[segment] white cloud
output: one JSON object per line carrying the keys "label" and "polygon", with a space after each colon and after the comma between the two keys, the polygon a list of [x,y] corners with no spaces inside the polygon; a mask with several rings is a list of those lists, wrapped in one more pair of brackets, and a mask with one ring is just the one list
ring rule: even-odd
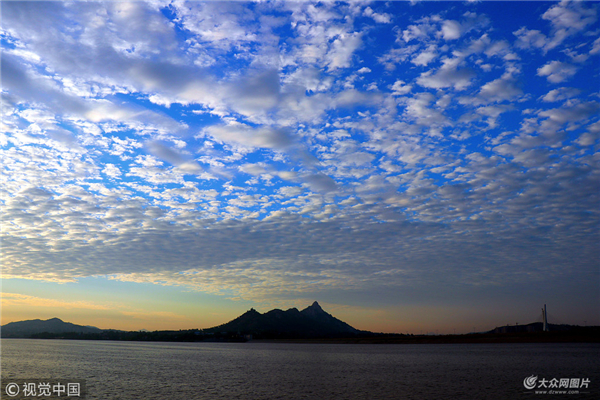
{"label": "white cloud", "polygon": [[400,80],[397,80],[391,87],[392,90],[394,95],[400,95],[398,96],[404,95],[408,93],[412,90],[412,85],[406,85],[404,81]]}
{"label": "white cloud", "polygon": [[570,64],[557,61],[551,61],[537,70],[537,76],[546,76],[549,82],[554,83],[560,83],[565,81],[569,79],[574,76],[577,71],[577,67]]}
{"label": "white cloud", "polygon": [[446,88],[450,87],[456,90],[463,90],[471,85],[471,81],[475,76],[474,72],[468,68],[464,68],[458,69],[463,59],[459,58],[447,58],[443,59],[443,65],[435,72],[430,70],[421,74],[416,80],[418,84],[424,87],[438,89]]}
{"label": "white cloud", "polygon": [[294,141],[286,129],[269,127],[253,128],[247,125],[238,123],[233,123],[228,125],[216,125],[206,128],[205,132],[219,140],[249,147],[258,147],[283,150],[293,145]]}
{"label": "white cloud", "polygon": [[259,40],[258,34],[257,17],[243,6],[236,3],[225,3],[221,4],[213,2],[205,3],[191,3],[175,2],[172,6],[181,20],[181,24],[185,29],[194,34],[193,41],[198,43],[199,47],[206,44],[228,51],[232,46],[239,46],[245,43]]}
{"label": "white cloud", "polygon": [[350,67],[352,54],[362,45],[361,33],[353,33],[351,34],[343,34],[333,41],[331,50],[326,54],[326,63],[329,71],[339,68],[345,68]]}
{"label": "white cloud", "polygon": [[430,45],[428,48],[412,58],[411,62],[416,65],[421,66],[426,66],[438,56],[437,51],[437,45]]}
{"label": "white cloud", "polygon": [[439,110],[436,110],[430,106],[435,98],[431,93],[419,93],[407,101],[406,110],[406,115],[415,120],[419,124],[424,126],[433,127],[440,125],[446,125],[451,123]]}
{"label": "white cloud", "polygon": [[594,55],[600,53],[600,38],[597,38],[593,43],[592,49],[591,49],[589,53],[590,55]]}
{"label": "white cloud", "polygon": [[311,189],[317,192],[331,192],[337,190],[337,185],[335,181],[330,177],[326,175],[321,173],[311,174],[304,176],[304,178],[308,185]]}
{"label": "white cloud", "polygon": [[530,30],[522,26],[518,31],[513,32],[517,39],[516,45],[521,48],[528,49],[533,47],[538,48],[543,48],[547,46],[548,42],[548,38],[544,34],[537,30]]}
{"label": "white cloud", "polygon": [[578,96],[581,92],[579,89],[567,87],[561,87],[563,88],[554,89],[550,91],[545,95],[540,98],[546,102],[556,102],[566,100]]}
{"label": "white cloud", "polygon": [[487,122],[489,128],[493,128],[497,127],[497,120],[500,115],[505,112],[514,108],[512,106],[504,105],[497,105],[493,106],[489,106],[479,107],[476,111],[477,113],[488,117]]}
{"label": "white cloud", "polygon": [[407,43],[413,40],[418,39],[426,39],[429,37],[434,35],[437,29],[436,24],[440,20],[440,16],[434,16],[430,17],[425,17],[418,21],[418,24],[408,26],[408,28],[402,31],[402,39]]}
{"label": "white cloud", "polygon": [[524,93],[519,86],[518,81],[514,77],[509,74],[506,74],[502,77],[486,83],[482,85],[479,91],[475,96],[467,97],[461,97],[459,100],[460,103],[477,105],[501,102],[513,101]]}
{"label": "white cloud", "polygon": [[538,30],[530,30],[524,27],[514,32],[518,39],[516,45],[522,48],[531,48],[533,47],[542,49],[546,52],[559,46],[568,38],[582,32],[597,20],[597,13],[595,8],[584,6],[585,3],[580,2],[563,1],[549,8],[542,16],[543,19],[550,21],[552,29],[552,36],[546,36]]}
{"label": "white cloud", "polygon": [[591,117],[600,110],[600,103],[593,101],[571,105],[566,105],[562,107],[539,112],[540,117],[547,117],[549,120],[559,125],[555,129],[566,124],[574,124]]}
{"label": "white cloud", "polygon": [[121,170],[115,165],[113,164],[107,163],[102,171],[103,173],[112,178],[115,178],[121,176],[122,174]]}
{"label": "white cloud", "polygon": [[201,174],[204,170],[199,164],[185,156],[178,151],[162,143],[155,141],[147,143],[147,147],[151,153],[177,167],[182,172],[189,174]]}
{"label": "white cloud", "polygon": [[107,310],[112,309],[113,305],[98,304],[85,301],[70,301],[46,298],[42,298],[35,296],[26,295],[17,293],[12,293],[2,292],[2,302],[3,306],[16,306],[25,305],[35,307],[55,307],[63,309],[70,309],[74,308],[78,309],[95,310]]}
{"label": "white cloud", "polygon": [[373,11],[370,7],[367,7],[364,11],[364,15],[373,18],[376,22],[381,23],[390,23],[391,21],[391,15],[386,13],[377,13]]}
{"label": "white cloud", "polygon": [[589,132],[583,133],[575,142],[581,146],[586,147],[594,145],[600,138],[600,136],[597,131],[593,133]]}
{"label": "white cloud", "polygon": [[442,31],[442,37],[446,40],[454,40],[460,37],[462,33],[462,29],[460,23],[456,21],[452,20],[445,20],[442,25],[441,33]]}
{"label": "white cloud", "polygon": [[558,4],[553,6],[541,16],[542,18],[550,21],[555,29],[560,32],[565,29],[566,33],[577,32],[584,30],[589,25],[597,21],[597,13],[594,7],[587,8],[587,4],[583,3],[574,2],[563,0]]}

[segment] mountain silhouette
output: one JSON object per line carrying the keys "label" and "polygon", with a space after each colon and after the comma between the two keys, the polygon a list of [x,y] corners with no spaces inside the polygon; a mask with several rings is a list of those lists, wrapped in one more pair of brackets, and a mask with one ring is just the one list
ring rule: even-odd
{"label": "mountain silhouette", "polygon": [[259,337],[287,337],[291,338],[318,337],[335,337],[353,335],[366,332],[358,330],[324,311],[316,300],[312,305],[300,311],[296,308],[291,308],[287,310],[275,309],[262,314],[253,309],[248,311],[237,318],[225,324],[212,328],[204,330],[204,332],[221,333],[236,333],[245,335],[249,334]]}
{"label": "mountain silhouette", "polygon": [[312,305],[300,311],[296,308],[291,308],[287,310],[274,309],[263,314],[251,309],[228,323],[204,330],[157,331],[153,332],[105,330],[94,327],[78,325],[62,321],[58,318],[43,320],[38,319],[8,323],[2,326],[0,332],[2,338],[51,338],[129,340],[145,340],[188,341],[206,340],[233,341],[247,340],[248,334],[255,338],[273,339],[304,338],[330,338],[353,337],[357,335],[371,335],[371,332],[358,330],[328,313],[315,301]]}
{"label": "mountain silhouette", "polygon": [[65,333],[69,332],[84,333],[99,333],[103,331],[99,328],[88,326],[83,326],[63,321],[58,318],[53,318],[46,320],[41,320],[39,319],[13,322],[6,324],[1,327],[1,336],[6,338],[11,337],[28,337],[35,334],[44,333]]}

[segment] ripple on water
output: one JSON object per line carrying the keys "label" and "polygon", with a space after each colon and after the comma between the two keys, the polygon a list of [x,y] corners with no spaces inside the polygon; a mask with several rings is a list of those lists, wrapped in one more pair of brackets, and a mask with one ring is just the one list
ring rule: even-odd
{"label": "ripple on water", "polygon": [[[522,381],[526,376],[588,378],[600,387],[597,364],[600,346],[592,344],[509,344],[387,345],[244,343],[157,343],[2,339],[2,379],[86,379],[88,399],[379,399],[506,399],[524,395]],[[590,398],[599,398],[597,387],[591,386]]]}

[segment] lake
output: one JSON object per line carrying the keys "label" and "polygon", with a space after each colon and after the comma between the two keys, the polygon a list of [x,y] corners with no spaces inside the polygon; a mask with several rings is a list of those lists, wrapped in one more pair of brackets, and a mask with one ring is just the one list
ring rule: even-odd
{"label": "lake", "polygon": [[[259,343],[187,343],[4,339],[1,343],[2,391],[8,382],[20,380],[85,381],[87,399],[519,399],[567,397],[571,399],[600,398],[600,344],[421,344],[415,345]],[[560,395],[535,394],[554,379],[558,382],[569,378],[569,388],[548,389],[576,393]],[[532,376],[537,377],[533,391],[524,388],[524,380]],[[546,382],[538,389],[543,378]]]}

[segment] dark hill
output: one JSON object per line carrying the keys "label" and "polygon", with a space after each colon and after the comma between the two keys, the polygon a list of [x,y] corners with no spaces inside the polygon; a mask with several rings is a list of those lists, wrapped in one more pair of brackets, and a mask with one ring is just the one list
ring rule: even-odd
{"label": "dark hill", "polygon": [[[514,333],[533,332],[543,332],[543,322],[536,322],[534,323],[524,325],[510,325],[498,327],[488,332],[494,334]],[[560,332],[571,331],[576,330],[581,328],[580,326],[568,325],[548,324],[548,331],[553,332]]]}
{"label": "dark hill", "polygon": [[32,335],[42,333],[65,333],[69,332],[82,333],[99,333],[103,331],[97,327],[83,326],[62,321],[58,317],[46,320],[41,320],[39,319],[15,322],[8,323],[2,326],[0,332],[2,338],[17,337],[29,337]]}
{"label": "dark hill", "polygon": [[354,328],[348,324],[336,318],[324,311],[316,301],[312,305],[301,311],[300,313],[306,317],[310,318],[316,326],[320,326],[333,332],[350,333],[358,333],[362,332]]}
{"label": "dark hill", "polygon": [[234,333],[244,335],[250,334],[256,337],[275,338],[305,338],[350,336],[366,332],[360,331],[324,311],[316,301],[312,305],[301,311],[295,308],[284,311],[280,309],[275,309],[262,314],[253,309],[248,311],[239,317],[225,324],[205,330],[204,332],[221,333]]}

